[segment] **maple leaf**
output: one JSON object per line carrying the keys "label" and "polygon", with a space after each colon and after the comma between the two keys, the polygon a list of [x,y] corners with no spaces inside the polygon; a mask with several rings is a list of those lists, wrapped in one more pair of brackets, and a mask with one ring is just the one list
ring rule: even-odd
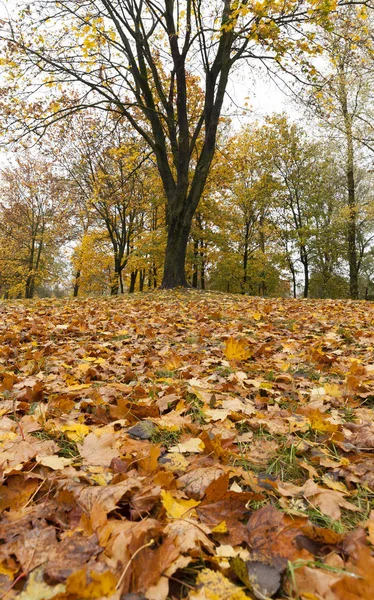
{"label": "maple leaf", "polygon": [[92,432],[87,435],[84,439],[83,444],[77,444],[77,447],[85,465],[109,466],[113,458],[118,457],[120,453],[118,449],[114,448],[117,440],[113,434],[109,433],[99,436],[99,437]]}

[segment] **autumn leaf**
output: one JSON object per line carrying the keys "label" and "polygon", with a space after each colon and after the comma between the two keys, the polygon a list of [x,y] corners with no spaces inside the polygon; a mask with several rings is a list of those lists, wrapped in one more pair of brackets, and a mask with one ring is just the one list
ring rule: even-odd
{"label": "autumn leaf", "polygon": [[88,574],[85,569],[81,569],[68,577],[66,584],[66,590],[68,594],[75,595],[85,599],[93,599],[108,596],[114,593],[117,581],[113,574],[110,570],[98,573],[92,570]]}
{"label": "autumn leaf", "polygon": [[196,590],[189,595],[190,600],[206,600],[211,599],[220,600],[226,598],[229,600],[247,600],[247,596],[242,589],[236,586],[228,579],[220,573],[209,569],[205,569],[199,573],[196,582]]}
{"label": "autumn leaf", "polygon": [[114,447],[116,444],[116,437],[112,434],[108,433],[98,437],[95,433],[91,432],[85,437],[82,444],[78,444],[77,447],[85,465],[109,466],[113,458],[117,458],[120,454],[119,450]]}
{"label": "autumn leaf", "polygon": [[247,341],[244,339],[235,339],[234,337],[230,337],[226,342],[224,353],[228,360],[232,360],[243,361],[248,359],[251,355],[251,351],[249,350]]}
{"label": "autumn leaf", "polygon": [[190,517],[197,513],[193,512],[194,507],[198,506],[199,502],[192,499],[188,500],[182,499],[177,499],[173,497],[171,493],[162,490],[161,495],[162,503],[168,515],[173,518],[179,518],[188,516]]}

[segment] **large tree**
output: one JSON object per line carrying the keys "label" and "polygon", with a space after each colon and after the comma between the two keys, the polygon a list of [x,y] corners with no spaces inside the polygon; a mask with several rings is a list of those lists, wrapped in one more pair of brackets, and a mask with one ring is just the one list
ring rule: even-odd
{"label": "large tree", "polygon": [[[293,56],[298,61],[303,52],[313,52],[313,26],[328,26],[330,14],[349,2],[342,0],[285,0],[281,2],[237,0],[88,0],[84,3],[73,0],[38,0],[32,4],[27,4],[16,19],[5,22],[3,35],[4,45],[2,62],[8,70],[9,77],[5,111],[10,115],[10,127],[18,135],[27,130],[42,133],[47,125],[64,117],[67,113],[93,105],[126,118],[145,140],[155,155],[167,201],[167,244],[162,287],[186,286],[185,265],[186,248],[193,217],[203,192],[215,150],[216,138],[230,73],[240,61],[270,61],[287,69]],[[203,102],[196,104],[194,86],[188,86],[188,80],[193,72],[203,92]],[[48,97],[40,89],[49,86]]]}

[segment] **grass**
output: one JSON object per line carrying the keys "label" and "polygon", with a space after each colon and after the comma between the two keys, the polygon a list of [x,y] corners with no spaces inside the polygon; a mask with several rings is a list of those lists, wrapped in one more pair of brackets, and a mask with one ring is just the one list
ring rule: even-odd
{"label": "grass", "polygon": [[292,443],[292,444],[283,443],[279,449],[273,461],[269,465],[266,470],[267,473],[276,476],[282,481],[297,483],[304,480],[305,476],[305,471],[299,464],[297,456],[297,444]]}
{"label": "grass", "polygon": [[206,423],[205,416],[203,410],[204,404],[195,394],[189,393],[186,396],[185,401],[189,408],[186,414],[191,416],[192,421],[201,425]]}
{"label": "grass", "polygon": [[178,374],[174,371],[172,370],[168,370],[164,369],[166,370],[159,370],[155,371],[155,374],[157,378],[163,378],[165,379],[172,378],[172,379],[176,377],[177,375]]}
{"label": "grass", "polygon": [[179,429],[174,431],[160,428],[153,433],[150,439],[151,442],[155,444],[159,444],[167,448],[174,445],[178,444],[183,430]]}
{"label": "grass", "polygon": [[31,435],[41,440],[41,441],[50,440],[54,441],[59,447],[59,451],[57,453],[58,456],[66,458],[72,458],[76,459],[80,457],[77,445],[74,441],[68,439],[63,433],[59,432],[57,435],[51,434],[43,430],[41,431],[32,432]]}

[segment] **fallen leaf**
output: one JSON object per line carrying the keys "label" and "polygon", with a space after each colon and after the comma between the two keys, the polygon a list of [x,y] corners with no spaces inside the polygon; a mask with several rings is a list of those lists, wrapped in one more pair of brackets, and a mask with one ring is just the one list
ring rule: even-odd
{"label": "fallen leaf", "polygon": [[180,443],[169,448],[169,452],[174,453],[201,453],[204,451],[205,445],[203,441],[199,438],[191,438],[185,442]]}
{"label": "fallen leaf", "polygon": [[251,356],[251,352],[248,347],[248,342],[244,339],[237,339],[230,337],[226,342],[224,353],[228,360],[233,360],[242,361],[247,360]]}
{"label": "fallen leaf", "polygon": [[162,503],[168,515],[173,518],[190,517],[192,513],[192,509],[199,505],[199,502],[192,499],[188,500],[182,499],[177,499],[172,496],[172,494],[162,489],[161,494]]}
{"label": "fallen leaf", "polygon": [[66,585],[66,590],[68,594],[84,599],[92,599],[106,597],[110,596],[115,592],[117,580],[112,573],[108,570],[101,573],[97,573],[92,570],[87,574],[86,569],[81,569],[70,575],[67,580]]}
{"label": "fallen leaf", "polygon": [[248,598],[242,589],[238,587],[231,582],[223,575],[219,572],[208,569],[203,569],[199,574],[196,580],[196,590],[191,592],[189,595],[189,600],[248,600]]}
{"label": "fallen leaf", "polygon": [[99,437],[92,432],[85,436],[82,444],[77,444],[78,450],[83,460],[83,464],[87,465],[104,466],[108,467],[113,459],[118,457],[120,454],[119,450],[115,448],[116,442],[116,437],[110,433],[105,434]]}

